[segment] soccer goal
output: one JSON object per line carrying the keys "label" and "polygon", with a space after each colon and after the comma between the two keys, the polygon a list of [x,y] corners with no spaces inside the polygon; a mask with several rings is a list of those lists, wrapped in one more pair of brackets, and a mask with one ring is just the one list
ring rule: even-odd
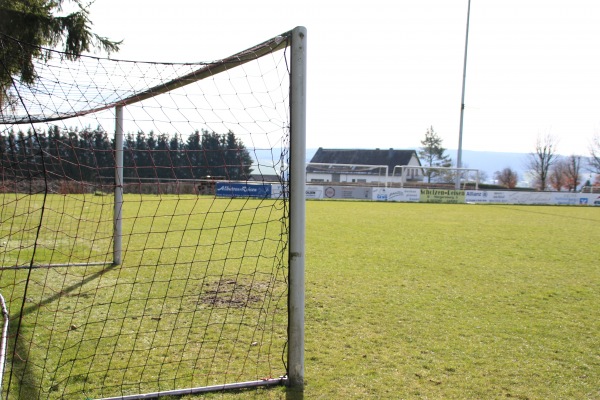
{"label": "soccer goal", "polygon": [[[135,399],[200,393],[209,391],[285,384],[302,390],[304,378],[304,190],[306,80],[306,30],[302,26],[218,61],[186,64],[134,62],[83,56],[75,61],[64,61],[62,54],[42,48],[48,59],[34,64],[38,78],[34,86],[15,82],[2,97],[0,116],[0,293],[4,318],[0,355],[1,395],[8,399]],[[0,37],[2,47],[13,40],[9,37]]]}
{"label": "soccer goal", "polygon": [[346,184],[364,184],[387,187],[389,178],[388,173],[389,166],[385,165],[344,164],[339,163],[306,163],[306,182],[322,182]]}
{"label": "soccer goal", "polygon": [[465,189],[468,184],[472,184],[477,191],[479,187],[480,177],[480,171],[477,169],[468,168],[446,167],[414,166],[398,165],[393,167],[392,176],[399,176],[401,186],[402,188],[409,178],[414,180],[415,177],[421,176],[425,179],[429,179],[433,182],[440,182],[445,183],[460,182]]}

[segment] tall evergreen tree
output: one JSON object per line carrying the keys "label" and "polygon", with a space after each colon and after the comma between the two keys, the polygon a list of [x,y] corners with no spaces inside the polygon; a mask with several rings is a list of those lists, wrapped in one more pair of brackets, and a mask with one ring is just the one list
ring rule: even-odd
{"label": "tall evergreen tree", "polygon": [[169,144],[169,136],[166,134],[161,134],[156,137],[156,144],[154,153],[153,157],[155,165],[157,178],[165,178],[172,179],[176,178],[174,173],[175,169]]}
{"label": "tall evergreen tree", "polygon": [[77,10],[65,16],[59,16],[65,0],[0,0],[0,59],[2,67],[0,71],[0,106],[11,99],[10,90],[15,78],[26,84],[33,84],[36,78],[35,59],[43,60],[52,56],[51,52],[42,48],[52,48],[61,46],[65,57],[72,60],[76,59],[83,53],[95,48],[109,52],[118,51],[121,42],[112,41],[91,31],[91,21],[89,17],[89,6],[78,0],[68,0],[66,1],[76,6]]}
{"label": "tall evergreen tree", "polygon": [[[426,130],[425,138],[421,142],[422,146],[418,153],[423,166],[432,167],[450,167],[452,164],[451,158],[445,154],[446,150],[442,145],[442,140],[434,130],[432,126]],[[427,170],[424,175],[427,176],[427,182],[430,182],[433,177],[441,175],[440,173],[433,170]]]}
{"label": "tall evergreen tree", "polygon": [[172,165],[172,170],[173,178],[182,179],[186,177],[189,172],[189,168],[185,168],[185,147],[180,135],[176,134],[169,138],[169,152]]}
{"label": "tall evergreen tree", "polygon": [[136,144],[135,139],[132,133],[126,133],[123,138],[123,178],[137,178],[137,172],[135,155],[136,153]]}
{"label": "tall evergreen tree", "polygon": [[204,177],[206,174],[205,170],[202,166],[204,165],[204,158],[201,151],[202,150],[200,133],[197,129],[187,139],[184,150],[183,163],[186,172],[185,174],[187,179],[198,179]]}
{"label": "tall evergreen tree", "polygon": [[135,158],[135,164],[137,171],[137,177],[142,178],[151,178],[153,174],[152,173],[151,168],[152,164],[150,156],[148,139],[146,135],[143,131],[138,131],[136,135],[135,142],[135,150],[134,154]]}
{"label": "tall evergreen tree", "polygon": [[209,133],[209,132],[203,130],[202,134],[201,143],[202,153],[204,161],[203,167],[205,172],[204,175],[209,176],[223,178],[227,178],[222,142],[222,137],[214,132]]}
{"label": "tall evergreen tree", "polygon": [[230,179],[241,180],[245,180],[249,178],[252,171],[251,165],[253,161],[242,141],[236,138],[233,132],[229,131],[226,135],[226,152],[225,161]]}

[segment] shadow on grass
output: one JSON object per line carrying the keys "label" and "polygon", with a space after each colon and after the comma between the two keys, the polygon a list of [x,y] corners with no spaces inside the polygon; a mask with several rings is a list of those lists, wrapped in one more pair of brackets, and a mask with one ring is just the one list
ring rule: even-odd
{"label": "shadow on grass", "polygon": [[[107,267],[70,286],[38,303],[23,309],[21,313],[13,318],[9,327],[9,337],[14,337],[14,349],[12,353],[10,376],[8,379],[8,384],[4,390],[7,399],[16,390],[17,394],[16,398],[23,399],[37,399],[41,397],[40,388],[40,384],[36,381],[40,379],[32,370],[29,360],[29,350],[32,344],[23,341],[24,336],[21,325],[22,319],[25,316],[39,310],[43,306],[47,305],[55,301],[64,295],[72,292],[103,275],[116,267],[116,264],[111,264]],[[14,390],[10,390],[13,385],[18,387]],[[27,293],[22,294],[25,297]]]}
{"label": "shadow on grass", "polygon": [[[108,267],[101,270],[87,277],[81,281],[74,284],[58,292],[44,300],[40,302],[28,307],[23,309],[21,316],[22,317],[36,311],[43,306],[47,305],[53,302],[63,296],[72,292],[90,282],[96,279],[106,273],[114,269],[118,265],[114,264],[110,264]],[[26,296],[26,293],[23,295]]]}
{"label": "shadow on grass", "polygon": [[20,336],[15,338],[14,345],[14,349],[12,356],[10,376],[8,380],[8,384],[3,391],[5,394],[5,398],[10,398],[9,396],[16,391],[10,388],[16,386],[17,395],[13,398],[26,399],[36,399],[40,398],[39,386],[36,382],[35,376],[28,362],[29,350],[25,343],[23,343]]}

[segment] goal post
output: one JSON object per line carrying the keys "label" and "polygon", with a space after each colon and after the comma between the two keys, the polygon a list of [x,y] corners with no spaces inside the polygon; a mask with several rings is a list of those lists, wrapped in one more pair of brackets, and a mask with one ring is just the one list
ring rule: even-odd
{"label": "goal post", "polygon": [[292,31],[291,98],[291,134],[290,161],[291,165],[290,178],[290,223],[291,227],[290,238],[289,263],[290,272],[289,315],[289,348],[288,352],[289,384],[295,391],[302,391],[304,387],[304,320],[305,298],[305,193],[306,131],[307,33],[305,27],[298,27]]}
{"label": "goal post", "polygon": [[328,182],[354,184],[358,183],[380,185],[387,187],[389,182],[389,165],[355,164],[333,163],[320,163],[310,162],[306,164],[306,182]]}
{"label": "goal post", "polygon": [[[452,182],[462,182],[465,184],[469,182],[475,182],[475,188],[478,189],[480,180],[480,172],[478,169],[468,168],[446,167],[417,166],[395,165],[391,175],[395,176],[399,175],[402,189],[407,180],[408,175],[410,171],[418,171],[423,177],[427,176],[427,172],[432,171],[442,174],[449,174],[452,178]],[[471,173],[475,175],[473,181],[470,180]],[[462,175],[466,177],[463,182]]]}
{"label": "goal post", "polygon": [[[82,56],[74,62],[62,61],[60,53],[47,50],[51,57],[34,65],[39,79],[32,87],[14,82],[10,100],[0,104],[0,296],[4,297],[11,324],[7,328],[4,377],[0,377],[3,398],[58,398],[137,399],[286,384],[296,391],[304,389],[304,325],[306,73],[307,29],[299,27],[221,60],[191,64],[147,63]],[[247,194],[221,197],[216,191],[221,184]]]}
{"label": "goal post", "polygon": [[123,198],[123,106],[115,106],[115,135],[114,139],[115,169],[114,209],[113,218],[114,229],[113,234],[113,265],[120,265],[122,258],[122,220]]}

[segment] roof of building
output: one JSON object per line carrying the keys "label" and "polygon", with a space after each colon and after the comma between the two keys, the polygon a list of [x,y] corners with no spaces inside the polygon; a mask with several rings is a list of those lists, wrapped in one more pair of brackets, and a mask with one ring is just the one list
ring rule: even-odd
{"label": "roof of building", "polygon": [[319,148],[309,163],[336,164],[375,165],[387,165],[391,172],[396,165],[408,165],[413,155],[421,165],[415,150],[397,150],[392,148],[388,149],[329,149]]}
{"label": "roof of building", "polygon": [[277,182],[281,181],[281,180],[280,176],[273,174],[251,174],[248,180],[252,181],[267,182]]}

